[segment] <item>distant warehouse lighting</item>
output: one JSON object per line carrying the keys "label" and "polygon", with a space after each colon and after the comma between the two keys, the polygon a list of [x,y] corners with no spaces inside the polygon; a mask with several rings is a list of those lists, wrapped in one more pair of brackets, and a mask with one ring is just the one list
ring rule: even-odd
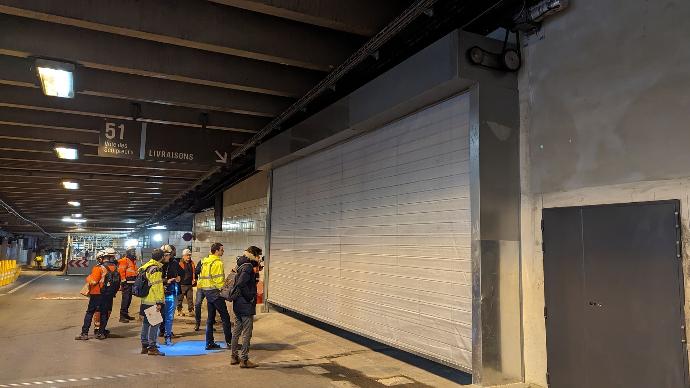
{"label": "distant warehouse lighting", "polygon": [[62,184],[65,189],[71,190],[75,190],[79,189],[79,185],[78,182],[71,181],[67,180],[63,181],[62,180]]}
{"label": "distant warehouse lighting", "polygon": [[66,216],[62,218],[62,221],[68,223],[73,223],[78,224],[87,222],[85,221],[87,220],[83,218],[79,218],[67,217]]}
{"label": "distant warehouse lighting", "polygon": [[139,245],[139,241],[136,239],[128,239],[127,241],[126,239],[125,246],[128,247],[136,247]]}
{"label": "distant warehouse lighting", "polygon": [[57,144],[53,147],[59,159],[75,160],[78,159],[78,151],[76,145],[62,144]]}
{"label": "distant warehouse lighting", "polygon": [[162,235],[159,233],[152,236],[153,241],[157,242],[161,242],[163,239]]}
{"label": "distant warehouse lighting", "polygon": [[81,203],[78,201],[67,201],[68,205],[75,207],[80,207]]}
{"label": "distant warehouse lighting", "polygon": [[65,98],[74,98],[74,74],[75,68],[74,64],[43,59],[37,59],[35,63],[38,76],[41,82],[41,87],[44,95]]}
{"label": "distant warehouse lighting", "polygon": [[158,225],[156,226],[151,227],[148,229],[153,230],[163,230],[167,229],[165,225]]}
{"label": "distant warehouse lighting", "polygon": [[71,217],[76,218],[82,218],[82,214],[80,213],[76,213],[71,215],[73,216]]}

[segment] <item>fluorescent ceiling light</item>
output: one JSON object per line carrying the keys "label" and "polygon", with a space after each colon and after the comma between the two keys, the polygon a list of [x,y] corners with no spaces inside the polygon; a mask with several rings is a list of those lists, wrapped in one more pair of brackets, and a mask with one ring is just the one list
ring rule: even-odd
{"label": "fluorescent ceiling light", "polygon": [[67,202],[70,206],[77,207],[78,207],[82,204],[78,201],[69,201]]}
{"label": "fluorescent ceiling light", "polygon": [[80,213],[76,213],[71,215],[73,216],[71,217],[76,218],[82,218],[82,214]]}
{"label": "fluorescent ceiling light", "polygon": [[167,229],[165,225],[159,225],[149,228],[151,230],[163,230]]}
{"label": "fluorescent ceiling light", "polygon": [[35,63],[38,76],[41,82],[41,87],[44,95],[65,98],[74,98],[74,72],[75,68],[74,64],[42,59],[37,59]]}
{"label": "fluorescent ceiling light", "polygon": [[73,181],[66,180],[61,182],[64,188],[70,190],[74,190],[79,189],[79,185],[78,183]]}
{"label": "fluorescent ceiling light", "polygon": [[78,151],[76,145],[60,144],[56,144],[54,149],[59,159],[75,160],[78,159]]}
{"label": "fluorescent ceiling light", "polygon": [[82,218],[78,218],[68,217],[66,216],[62,218],[63,223],[64,222],[80,224],[78,223],[85,223],[86,221],[86,219]]}
{"label": "fluorescent ceiling light", "polygon": [[159,233],[152,236],[153,241],[157,242],[161,242],[162,240],[162,235]]}

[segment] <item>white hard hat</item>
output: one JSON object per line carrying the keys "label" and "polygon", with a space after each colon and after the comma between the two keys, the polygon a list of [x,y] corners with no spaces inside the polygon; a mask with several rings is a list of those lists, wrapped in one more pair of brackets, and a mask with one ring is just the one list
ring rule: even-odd
{"label": "white hard hat", "polygon": [[184,249],[182,252],[182,256],[187,255],[192,255],[192,254],[191,250],[187,249]]}
{"label": "white hard hat", "polygon": [[109,247],[102,251],[103,255],[110,256],[114,256],[118,253],[117,252],[114,248],[110,247]]}
{"label": "white hard hat", "polygon": [[172,253],[173,251],[173,249],[171,245],[167,244],[164,245],[160,247],[162,248],[160,248],[163,252],[167,254],[168,253]]}
{"label": "white hard hat", "polygon": [[102,258],[105,254],[103,250],[98,251],[95,255],[96,260],[97,259]]}

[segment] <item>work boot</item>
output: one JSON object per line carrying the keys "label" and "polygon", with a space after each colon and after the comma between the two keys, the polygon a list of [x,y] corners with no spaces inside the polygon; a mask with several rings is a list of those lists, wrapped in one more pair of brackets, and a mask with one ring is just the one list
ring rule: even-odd
{"label": "work boot", "polygon": [[239,357],[235,355],[231,355],[231,358],[230,365],[238,365],[240,362]]}
{"label": "work boot", "polygon": [[148,350],[148,355],[157,356],[165,356],[165,353],[159,351],[158,347],[149,347]]}
{"label": "work boot", "polygon": [[119,322],[124,323],[129,323],[130,321],[126,318],[123,316],[121,316],[119,320]]}
{"label": "work boot", "polygon": [[106,335],[102,333],[98,333],[95,338],[99,340],[103,340],[107,338],[107,336]]}
{"label": "work boot", "polygon": [[89,338],[88,334],[83,333],[76,337],[75,336],[75,340],[89,340]]}
{"label": "work boot", "polygon": [[142,344],[141,354],[148,354],[148,349],[149,349],[148,345],[144,345]]}
{"label": "work boot", "polygon": [[251,362],[252,361],[246,360],[241,360],[240,363],[240,368],[254,368],[258,367],[258,365]]}
{"label": "work boot", "polygon": [[200,323],[195,323],[194,331],[199,331],[200,329]]}
{"label": "work boot", "polygon": [[129,320],[132,321],[133,321],[137,318],[131,316],[128,314],[127,313],[124,317]]}
{"label": "work boot", "polygon": [[220,345],[216,343],[211,343],[213,344],[207,344],[205,349],[208,350],[214,350],[223,348]]}

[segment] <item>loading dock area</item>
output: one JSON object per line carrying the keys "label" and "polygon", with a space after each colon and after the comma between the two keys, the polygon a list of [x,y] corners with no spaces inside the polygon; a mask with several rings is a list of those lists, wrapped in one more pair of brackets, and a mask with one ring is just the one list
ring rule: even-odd
{"label": "loading dock area", "polygon": [[[257,310],[251,351],[259,366],[252,382],[305,387],[451,386],[561,388],[686,388],[690,382],[688,339],[690,259],[687,248],[690,233],[689,72],[690,3],[686,1],[480,0],[283,1],[251,0],[120,0],[57,2],[34,0],[0,0],[0,264],[0,333],[0,380],[0,387],[18,384],[109,385],[109,380],[138,385],[134,370],[155,377],[158,384],[191,382],[220,385],[246,382],[244,375],[222,369],[231,360],[226,351],[199,349],[207,309],[175,315],[176,337],[166,358],[138,357],[139,320],[111,318],[113,336],[102,341],[73,341],[87,303],[78,290],[98,264],[97,253],[112,248],[119,259],[129,250],[133,265],[141,266],[166,246],[175,246],[178,259],[185,249],[195,265],[179,265],[195,281],[229,275],[242,255],[256,261]],[[188,271],[216,250],[221,243],[224,274]],[[98,359],[111,360],[105,373],[83,374],[99,365]],[[217,285],[196,286],[185,284],[196,298]],[[55,322],[46,329],[30,324],[43,315]],[[115,353],[107,351],[109,341],[119,344]],[[262,254],[245,256],[251,246]]]}

